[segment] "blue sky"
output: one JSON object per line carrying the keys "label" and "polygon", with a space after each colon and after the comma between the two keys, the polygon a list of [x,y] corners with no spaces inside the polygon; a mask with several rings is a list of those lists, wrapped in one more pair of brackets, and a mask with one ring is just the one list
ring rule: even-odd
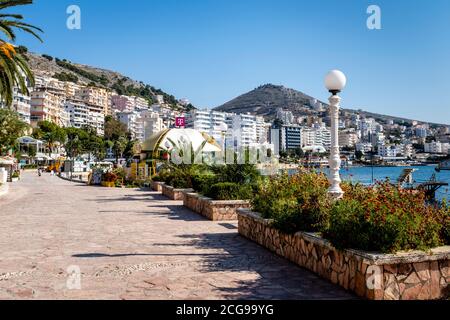
{"label": "blue sky", "polygon": [[[447,95],[450,90],[450,0],[372,0],[319,0],[315,1],[287,0],[145,0],[122,1],[110,0],[36,0],[32,6],[13,10],[26,15],[27,20],[43,28],[45,43],[41,44],[25,35],[18,38],[17,43],[26,45],[34,52],[43,53],[81,63],[112,69],[160,88],[181,98],[186,97],[199,107],[215,107],[262,84],[268,83],[281,84],[301,91],[323,100],[329,96],[323,85],[323,77],[329,69],[338,68],[345,72],[348,78],[348,86],[342,94],[344,107],[407,117],[422,120],[450,124],[450,100]],[[82,30],[70,30],[66,28],[66,8],[72,4],[80,5],[82,15]],[[376,3],[381,9],[382,30],[370,30],[366,27],[367,7]]]}

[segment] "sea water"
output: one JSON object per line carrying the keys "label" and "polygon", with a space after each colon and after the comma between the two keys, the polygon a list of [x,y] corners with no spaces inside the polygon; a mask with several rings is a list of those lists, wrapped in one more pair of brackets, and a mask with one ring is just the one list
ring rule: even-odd
{"label": "sea water", "polygon": [[[438,172],[435,170],[436,166],[398,167],[375,167],[365,166],[363,167],[355,167],[341,168],[341,177],[343,181],[347,181],[358,182],[367,185],[373,184],[378,181],[384,181],[388,179],[392,182],[396,182],[404,169],[417,169],[413,174],[414,185],[415,185],[429,181],[434,174],[436,178],[436,181],[450,183],[450,171],[446,170]],[[445,199],[450,200],[450,186],[445,186],[437,191],[436,197],[439,201]],[[324,168],[325,169],[318,169],[328,175],[329,170]],[[297,170],[290,170],[290,173],[293,173]]]}

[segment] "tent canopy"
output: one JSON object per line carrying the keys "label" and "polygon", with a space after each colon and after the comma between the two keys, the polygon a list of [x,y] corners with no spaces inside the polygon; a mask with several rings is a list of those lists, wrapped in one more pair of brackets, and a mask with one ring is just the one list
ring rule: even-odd
{"label": "tent canopy", "polygon": [[165,151],[169,151],[175,148],[182,148],[190,145],[196,151],[200,149],[204,152],[220,152],[221,148],[213,138],[206,134],[194,129],[166,129],[151,136],[149,139],[144,142],[142,151],[146,152]]}

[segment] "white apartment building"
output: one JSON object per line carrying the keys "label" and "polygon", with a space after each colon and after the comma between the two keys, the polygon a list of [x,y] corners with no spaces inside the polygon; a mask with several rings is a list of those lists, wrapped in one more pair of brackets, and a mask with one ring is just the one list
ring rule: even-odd
{"label": "white apartment building", "polygon": [[379,144],[378,147],[378,155],[383,158],[393,158],[397,157],[398,152],[399,153],[396,145],[391,145]]}
{"label": "white apartment building", "polygon": [[373,149],[373,145],[370,143],[358,142],[355,147],[357,152],[358,151],[359,151],[365,154],[371,152]]}
{"label": "white apartment building", "polygon": [[399,153],[403,155],[405,157],[412,157],[414,149],[412,145],[407,143],[404,143],[400,145],[399,144],[398,149]]}
{"label": "white apartment building", "polygon": [[425,153],[444,154],[448,154],[450,149],[450,144],[448,143],[434,142],[430,142],[432,143],[425,143],[424,145],[424,149]]}
{"label": "white apartment building", "polygon": [[154,134],[166,129],[166,127],[164,123],[162,118],[160,118],[158,113],[149,111],[145,111],[140,113],[140,117],[137,120],[142,122],[143,134],[143,141],[147,140],[150,137]]}
{"label": "white apartment building", "polygon": [[[224,136],[230,137],[233,136],[229,134],[232,128],[232,122],[227,121],[228,117],[226,113],[222,112],[207,110],[193,110],[186,115],[186,127],[198,130],[198,131],[203,132],[209,135],[222,144]],[[229,125],[228,126],[228,132],[223,132],[221,127],[225,124]]]}
{"label": "white apartment building", "polygon": [[310,127],[304,127],[302,130],[302,147],[313,146],[323,146],[326,150],[330,150],[331,146],[331,131],[323,125],[322,126]]}
{"label": "white apartment building", "polygon": [[141,122],[141,117],[139,113],[137,112],[120,112],[122,113],[117,113],[117,117],[120,122],[126,125],[128,130],[131,134],[133,138],[140,141],[144,141],[144,124],[142,120]]}
{"label": "white apartment building", "polygon": [[95,129],[98,135],[104,135],[105,114],[91,110],[90,106],[81,101],[79,101],[72,99],[70,99],[65,102],[65,111],[69,113],[70,125],[71,127],[80,128],[87,126]]}
{"label": "white apartment building", "polygon": [[[248,114],[237,114],[231,116],[232,122],[231,141],[229,141],[230,136],[228,136],[227,146],[232,146],[236,148],[245,147],[251,146],[257,144],[256,116]],[[232,144],[228,144],[229,142]]]}
{"label": "white apartment building", "polygon": [[31,97],[28,95],[22,93],[19,89],[15,87],[14,89],[13,102],[11,108],[13,110],[17,112],[21,120],[29,124],[31,124]]}
{"label": "white apartment building", "polygon": [[[227,149],[233,147],[237,148],[267,143],[268,139],[268,132],[270,125],[264,121],[263,117],[247,114],[232,114],[209,110],[193,110],[186,115],[186,127],[195,129],[208,134],[222,145],[225,137]],[[226,132],[222,131],[225,123],[227,128]]]}
{"label": "white apartment building", "polygon": [[294,117],[292,112],[290,111],[286,111],[281,108],[278,108],[276,111],[276,118],[282,121],[284,125],[289,125],[294,123]]}

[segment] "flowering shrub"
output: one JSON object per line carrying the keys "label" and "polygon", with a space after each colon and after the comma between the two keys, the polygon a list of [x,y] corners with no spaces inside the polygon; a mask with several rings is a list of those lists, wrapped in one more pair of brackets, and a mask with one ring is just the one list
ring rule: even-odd
{"label": "flowering shrub", "polygon": [[302,170],[297,174],[292,176],[284,175],[262,181],[252,201],[252,205],[254,210],[262,214],[265,219],[274,219],[274,226],[287,233],[293,233],[299,231],[320,231],[327,223],[330,204],[330,200],[327,193],[327,189],[329,185],[327,178],[323,174]]}
{"label": "flowering shrub", "polygon": [[324,230],[324,236],[328,239],[338,248],[352,248],[370,251],[395,252],[401,250],[424,249],[439,246],[445,243],[446,232],[448,238],[449,210],[445,206],[441,208],[425,204],[425,193],[415,190],[407,190],[396,187],[387,182],[383,182],[371,187],[365,187],[360,185],[344,184],[343,188],[345,192],[344,198],[334,204],[331,210],[329,224]]}

